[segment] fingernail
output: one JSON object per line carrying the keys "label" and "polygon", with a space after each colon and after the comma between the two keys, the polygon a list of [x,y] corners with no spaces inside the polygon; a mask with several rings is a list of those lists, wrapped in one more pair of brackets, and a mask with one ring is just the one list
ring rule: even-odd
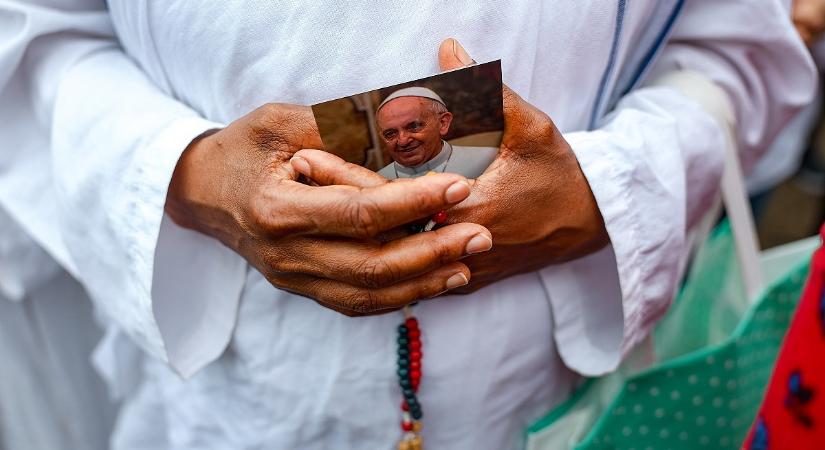
{"label": "fingernail", "polygon": [[468,279],[463,273],[459,272],[449,278],[446,283],[446,289],[453,289],[468,284]]}
{"label": "fingernail", "polygon": [[455,57],[465,65],[469,65],[474,64],[475,61],[472,59],[466,51],[456,39],[453,39],[453,50]]}
{"label": "fingernail", "polygon": [[467,244],[465,249],[465,253],[469,255],[482,252],[487,251],[491,249],[493,243],[491,238],[484,234],[476,234]]}
{"label": "fingernail", "polygon": [[301,157],[292,157],[290,161],[294,168],[299,172],[304,175],[309,176],[311,171],[309,163],[305,159]]}
{"label": "fingernail", "polygon": [[445,196],[445,200],[449,203],[456,203],[461,201],[468,197],[470,193],[470,186],[468,181],[463,180],[453,183],[446,191]]}

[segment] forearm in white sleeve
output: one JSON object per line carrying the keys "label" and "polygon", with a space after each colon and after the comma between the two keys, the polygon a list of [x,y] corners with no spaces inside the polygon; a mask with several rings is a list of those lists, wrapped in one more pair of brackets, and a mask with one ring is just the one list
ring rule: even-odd
{"label": "forearm in white sleeve", "polygon": [[[645,339],[674,296],[681,273],[680,261],[687,250],[686,234],[708,210],[717,195],[722,170],[727,133],[735,133],[744,163],[749,164],[791,115],[812,97],[816,75],[779,2],[688,0],[669,41],[653,67],[648,84],[627,94],[595,130],[566,134],[597,201],[612,243],[606,249],[570,263],[546,268],[542,272],[556,322],[556,339],[561,357],[570,368],[586,375],[598,375],[615,369],[629,350]],[[674,72],[688,71],[721,88],[709,97],[692,98],[691,90],[670,84]],[[735,129],[719,113],[719,105],[733,105]],[[725,99],[712,99],[713,95],[725,95]]]}
{"label": "forearm in white sleeve", "polygon": [[[114,40],[102,2],[85,2],[68,11],[14,2],[0,2],[0,16],[13,17],[23,25],[13,29],[12,52],[0,53],[5,73],[0,85],[0,104],[0,116],[14,116],[17,127],[0,124],[0,133],[20,142],[24,151],[3,155],[0,185],[1,202],[34,237],[85,285],[98,307],[145,350],[168,363],[186,377],[221,354],[234,326],[238,300],[247,269],[243,259],[210,238],[175,226],[163,214],[168,185],[179,156],[193,138],[220,125],[201,118],[196,112],[160,91],[122,51]],[[49,199],[28,203],[25,198],[37,196]]]}

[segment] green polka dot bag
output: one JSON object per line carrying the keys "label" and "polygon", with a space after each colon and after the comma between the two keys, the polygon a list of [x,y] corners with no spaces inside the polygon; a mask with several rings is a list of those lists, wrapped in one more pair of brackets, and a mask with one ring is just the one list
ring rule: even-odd
{"label": "green polka dot bag", "polygon": [[810,257],[818,241],[811,239],[762,253],[759,259],[762,275],[768,286],[753,302],[747,301],[730,225],[723,223],[716,229],[696,255],[691,271],[673,306],[654,332],[653,343],[657,363],[640,371],[632,354],[614,374],[586,381],[570,399],[530,427],[526,437],[526,448],[530,450],[566,449],[713,449],[740,448],[757,411],[784,335],[802,291]]}

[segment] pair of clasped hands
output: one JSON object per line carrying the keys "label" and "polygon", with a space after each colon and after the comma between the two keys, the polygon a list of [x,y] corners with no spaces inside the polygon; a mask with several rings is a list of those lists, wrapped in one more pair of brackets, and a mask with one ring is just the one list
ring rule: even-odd
{"label": "pair of clasped hands", "polygon": [[[444,293],[467,293],[514,274],[531,271],[584,255],[606,245],[608,238],[596,201],[571,149],[549,117],[531,105],[505,86],[503,92],[505,127],[499,155],[486,172],[474,180],[447,173],[412,179],[387,180],[378,174],[321,150],[323,146],[310,107],[282,104],[267,104],[221,129],[192,141],[175,168],[165,210],[177,224],[210,235],[240,254],[275,286],[308,297],[324,306],[350,316],[380,314]],[[442,71],[473,64],[472,59],[455,39],[445,39],[438,51]],[[405,224],[427,217],[446,209],[448,224],[432,232],[410,234],[402,231]]]}

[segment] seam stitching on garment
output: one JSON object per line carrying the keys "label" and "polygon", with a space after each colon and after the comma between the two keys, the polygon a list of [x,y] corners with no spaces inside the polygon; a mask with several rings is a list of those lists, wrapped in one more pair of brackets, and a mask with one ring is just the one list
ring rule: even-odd
{"label": "seam stitching on garment", "polygon": [[621,36],[623,25],[626,6],[628,0],[618,0],[618,4],[616,18],[616,24],[614,30],[613,40],[607,62],[594,103],[591,113],[588,129],[591,130],[595,127],[596,122],[600,113],[601,107],[606,89],[615,67],[616,58],[618,51],[618,46]]}
{"label": "seam stitching on garment", "polygon": [[671,12],[669,17],[651,48],[643,59],[627,88],[621,93],[620,98],[632,90],[641,81],[657,55],[664,46],[663,45],[672,30],[677,18],[680,14],[684,5],[684,0],[677,0],[676,4]]}

